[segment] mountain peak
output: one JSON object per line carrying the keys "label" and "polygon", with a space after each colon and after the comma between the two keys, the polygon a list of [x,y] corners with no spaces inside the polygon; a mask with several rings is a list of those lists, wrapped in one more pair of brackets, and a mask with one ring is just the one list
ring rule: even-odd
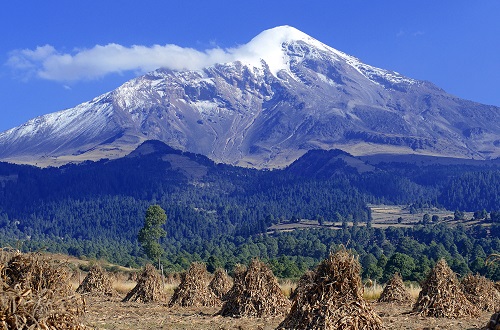
{"label": "mountain peak", "polygon": [[305,33],[291,26],[285,25],[273,28],[263,31],[246,44],[235,49],[233,54],[236,60],[247,66],[257,68],[262,68],[262,60],[267,64],[271,72],[276,76],[279,71],[284,70],[288,71],[290,58],[286,51],[286,45],[296,42],[303,42],[320,50],[327,51],[332,51],[341,53],[311,37]]}
{"label": "mountain peak", "polygon": [[265,30],[252,39],[249,43],[255,42],[259,42],[264,40],[267,42],[273,42],[281,45],[284,42],[299,41],[303,41],[308,43],[324,45],[315,39],[303,32],[291,26],[285,25],[281,26]]}

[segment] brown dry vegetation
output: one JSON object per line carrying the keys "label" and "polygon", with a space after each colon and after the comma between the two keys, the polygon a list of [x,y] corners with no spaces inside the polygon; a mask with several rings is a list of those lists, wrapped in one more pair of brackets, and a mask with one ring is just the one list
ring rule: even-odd
{"label": "brown dry vegetation", "polygon": [[445,260],[441,259],[434,267],[423,284],[417,301],[413,307],[413,312],[419,315],[423,316],[453,318],[477,318],[480,314],[480,309],[469,301],[464,293],[462,292],[461,287],[456,275],[449,267]]}
{"label": "brown dry vegetation", "polygon": [[208,286],[211,291],[215,294],[217,298],[222,299],[233,286],[233,282],[232,278],[228,275],[224,269],[218,268],[215,272],[213,277]]}
{"label": "brown dry vegetation", "polygon": [[493,282],[483,276],[477,275],[468,274],[462,281],[462,290],[466,296],[468,300],[472,302],[476,306],[480,309],[487,311],[492,312],[500,311],[500,293],[495,287]]}
{"label": "brown dry vegetation", "polygon": [[[89,297],[87,301],[87,312],[83,321],[89,326],[99,329],[114,329],[118,330],[135,329],[139,330],[146,329],[192,330],[211,329],[258,329],[269,330],[274,329],[283,321],[284,317],[252,318],[237,318],[217,316],[218,308],[214,307],[182,307],[176,306],[169,308],[166,304],[152,303],[147,304],[128,302],[121,302],[119,298]],[[476,319],[455,319],[424,317],[409,314],[411,307],[390,303],[371,303],[372,308],[381,318],[385,329],[392,330],[452,329],[456,330],[461,329],[478,330],[485,326],[491,316],[491,312],[484,312]]]}
{"label": "brown dry vegetation", "polygon": [[185,307],[196,306],[221,306],[221,301],[213,291],[209,289],[210,276],[206,269],[205,264],[195,262],[191,264],[190,269],[182,275],[180,284],[178,286],[175,290],[169,302],[169,308],[176,305]]}
{"label": "brown dry vegetation", "polygon": [[223,316],[238,317],[256,317],[260,318],[277,317],[285,315],[288,311],[290,307],[290,301],[286,298],[278,284],[277,280],[267,265],[257,259],[253,259],[247,270],[239,269],[235,274],[233,286],[223,298],[224,302],[219,314]]}
{"label": "brown dry vegetation", "polygon": [[77,293],[89,295],[99,295],[112,296],[116,294],[113,288],[111,277],[109,275],[100,265],[94,265],[89,272],[83,281],[76,290]]}
{"label": "brown dry vegetation", "polygon": [[141,274],[135,287],[127,294],[123,300],[125,302],[129,301],[146,303],[153,302],[162,302],[166,301],[166,296],[164,291],[163,284],[162,280],[159,274],[156,270],[151,264],[147,264]]}
{"label": "brown dry vegetation", "polygon": [[313,272],[304,274],[294,295],[292,308],[283,322],[279,325],[278,329],[316,329],[341,330],[356,329],[374,330],[383,329],[382,321],[363,297],[364,288],[360,276],[361,267],[357,259],[346,250],[342,249],[322,262]]}
{"label": "brown dry vegetation", "polygon": [[43,256],[39,254],[1,253],[0,300],[0,329],[83,329],[82,318],[85,306],[84,300],[78,294],[73,291],[69,281],[71,274],[67,265]]}
{"label": "brown dry vegetation", "polygon": [[[168,307],[167,302],[172,297],[174,290],[180,283],[180,278],[172,275],[168,284],[164,281],[162,292],[165,296],[164,301],[145,303],[140,302],[122,301],[126,294],[136,286],[137,282],[130,280],[128,276],[119,275],[112,277],[113,290],[119,293],[114,296],[86,296],[85,314],[82,308],[77,314],[77,324],[74,329],[85,326],[90,329],[182,329],[189,330],[212,329],[276,329],[280,323],[284,320],[284,316],[257,318],[237,317],[224,317],[216,315],[220,308],[216,306],[183,307],[179,306]],[[478,330],[486,325],[491,316],[491,312],[482,311],[478,317],[458,318],[459,319],[427,317],[411,313],[411,306],[397,303],[380,303],[376,301],[383,289],[379,285],[370,289],[369,295],[365,291],[365,300],[369,296],[367,305],[381,318],[384,329],[461,329]],[[73,276],[72,282],[66,279],[65,283],[71,284],[70,296],[65,299],[45,300],[35,300],[30,295],[26,301],[36,301],[39,305],[39,310],[52,312],[59,311],[60,317],[72,308],[68,303],[72,302],[75,296],[74,291],[83,280],[84,276]],[[21,292],[11,295],[4,289],[1,295],[3,303],[1,312],[5,314],[8,309],[10,299],[25,300]],[[296,284],[286,281],[280,287],[282,292],[289,292],[294,289]],[[70,269],[66,266],[62,267],[64,263],[53,261],[60,269]],[[418,295],[414,287],[411,291],[414,298]],[[309,273],[309,279],[305,278],[306,284],[312,280]],[[240,275],[246,274],[244,267]],[[60,306],[67,306],[62,310]],[[57,305],[63,303],[67,305]]]}
{"label": "brown dry vegetation", "polygon": [[382,292],[378,300],[380,302],[384,302],[406,304],[410,304],[414,302],[414,300],[410,292],[406,287],[399,273],[395,273],[389,281]]}

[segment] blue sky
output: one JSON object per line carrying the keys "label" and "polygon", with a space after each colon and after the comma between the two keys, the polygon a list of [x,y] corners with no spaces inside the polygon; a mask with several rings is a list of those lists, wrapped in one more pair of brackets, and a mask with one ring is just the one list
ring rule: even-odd
{"label": "blue sky", "polygon": [[[0,91],[0,131],[15,127],[36,116],[69,108],[115,88],[127,80],[153,68],[163,61],[181,62],[190,54],[209,54],[246,43],[263,30],[282,25],[291,25],[328,45],[358,58],[367,64],[395,71],[412,78],[431,81],[453,95],[478,102],[500,106],[500,0],[467,1],[463,0],[404,0],[368,1],[364,0],[318,1],[221,1],[84,0],[78,1],[56,0],[5,1],[0,11]],[[163,57],[165,48],[171,56]]]}

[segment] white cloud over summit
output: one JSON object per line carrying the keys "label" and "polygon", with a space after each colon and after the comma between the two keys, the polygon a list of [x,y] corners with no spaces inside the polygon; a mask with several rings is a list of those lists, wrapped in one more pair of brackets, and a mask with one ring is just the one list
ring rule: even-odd
{"label": "white cloud over summit", "polygon": [[231,51],[216,48],[200,51],[190,48],[185,48],[169,44],[163,46],[159,45],[154,45],[150,47],[136,45],[128,47],[113,43],[106,45],[97,45],[90,49],[76,50],[71,53],[62,53],[58,51],[51,45],[40,46],[33,50],[28,49],[12,51],[6,64],[18,71],[25,77],[36,77],[49,80],[60,81],[92,80],[113,73],[119,73],[129,71],[144,73],[161,67],[178,70],[185,69],[196,70],[217,63],[231,61],[234,55]]}

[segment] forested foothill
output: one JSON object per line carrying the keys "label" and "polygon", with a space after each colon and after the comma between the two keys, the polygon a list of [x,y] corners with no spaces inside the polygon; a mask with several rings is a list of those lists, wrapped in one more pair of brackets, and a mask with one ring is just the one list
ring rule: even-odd
{"label": "forested foothill", "polygon": [[[158,141],[148,141],[125,158],[66,165],[57,169],[0,163],[0,244],[28,251],[47,250],[92,259],[103,259],[127,266],[143,265],[148,257],[137,240],[148,206],[159,205],[166,213],[166,237],[159,240],[164,252],[160,260],[167,272],[187,269],[193,260],[205,262],[209,271],[222,267],[231,272],[237,263],[248,263],[254,256],[266,260],[278,277],[297,278],[327,257],[330,250],[340,244],[356,251],[362,266],[362,277],[385,282],[397,271],[405,281],[421,281],[440,258],[445,258],[452,269],[461,276],[473,272],[500,281],[500,266],[485,266],[485,258],[492,253],[500,253],[500,162],[395,162],[365,162],[338,150],[309,152],[285,169],[259,170],[214,163],[206,157],[175,150]],[[448,221],[431,213],[410,225],[377,227],[372,222],[370,204],[402,205],[413,213],[436,209],[450,210],[456,221]],[[274,225],[300,222],[303,218],[313,220],[318,224],[308,229],[286,231],[268,230]]]}

